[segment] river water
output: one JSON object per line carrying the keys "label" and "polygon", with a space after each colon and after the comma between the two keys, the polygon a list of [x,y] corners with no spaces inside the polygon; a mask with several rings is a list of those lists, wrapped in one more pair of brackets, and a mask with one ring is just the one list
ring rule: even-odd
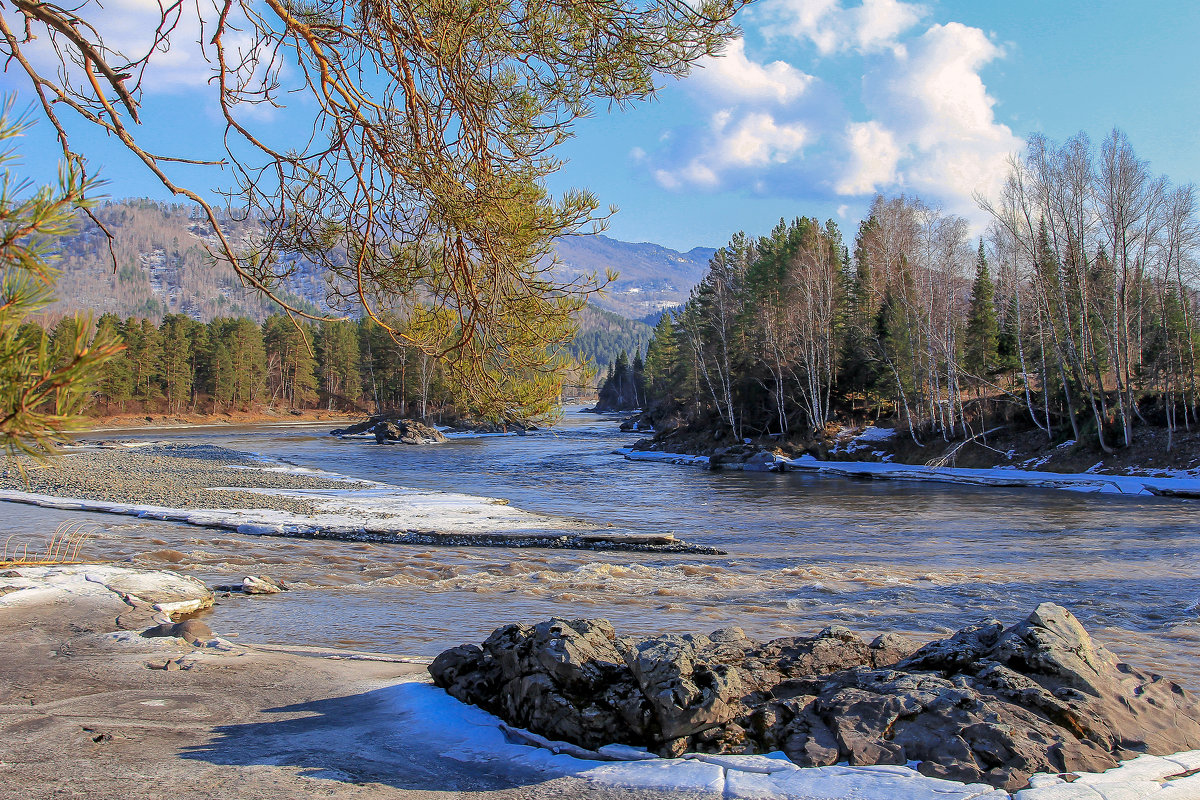
{"label": "river water", "polygon": [[736,624],[757,638],[810,633],[838,623],[867,636],[889,630],[928,640],[990,615],[1014,623],[1042,601],[1058,602],[1075,612],[1098,640],[1129,660],[1200,689],[1200,519],[1195,502],[1044,490],[981,488],[943,484],[858,481],[793,473],[709,472],[698,468],[631,462],[611,453],[638,438],[618,431],[613,421],[570,410],[556,429],[527,436],[462,439],[431,447],[391,446],[327,436],[327,427],[210,428],[94,434],[94,438],[160,439],[221,445],[290,462],[397,485],[506,498],[519,508],[646,532],[666,532],[727,551],[723,556],[487,548],[446,549],[260,537],[177,524],[0,503],[3,529],[35,542],[62,521],[85,520],[96,529],[84,555],[185,571],[212,583],[231,583],[246,574],[269,574],[301,585],[273,597],[223,597],[205,620],[219,633],[249,641],[332,646],[429,656],[461,642],[478,641],[502,623],[558,617],[608,617],[621,632],[702,632]]}

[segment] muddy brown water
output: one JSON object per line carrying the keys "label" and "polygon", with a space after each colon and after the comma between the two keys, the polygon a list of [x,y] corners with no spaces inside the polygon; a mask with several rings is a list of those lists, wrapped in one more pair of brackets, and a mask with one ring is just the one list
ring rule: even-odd
{"label": "muddy brown water", "polygon": [[267,597],[224,597],[206,620],[217,632],[247,641],[344,647],[429,656],[458,643],[479,640],[500,624],[557,616],[610,618],[621,632],[705,632],[733,624],[760,638],[813,632],[837,623],[869,636],[888,629],[928,640],[989,615],[1013,623],[1043,600],[1064,604],[1118,654],[1200,690],[1200,506],[1196,502],[1028,489],[993,489],[942,484],[866,482],[808,475],[723,472],[627,461],[611,452],[636,440],[607,419],[570,411],[552,433],[456,440],[434,447],[399,446],[327,436],[328,426],[223,428],[97,433],[94,438],[156,439],[222,445],[295,464],[398,485],[501,497],[526,510],[608,523],[617,529],[665,533],[728,551],[722,556],[483,548],[448,549],[259,537],[177,524],[0,503],[0,527],[36,545],[61,521],[86,520],[96,529],[84,552],[91,557],[180,570],[217,585],[248,574],[266,574],[300,584],[291,592]]}

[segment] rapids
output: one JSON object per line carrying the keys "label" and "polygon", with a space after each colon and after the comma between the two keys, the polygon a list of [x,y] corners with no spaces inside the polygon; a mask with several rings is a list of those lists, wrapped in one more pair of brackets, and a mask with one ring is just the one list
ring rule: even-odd
{"label": "rapids", "polygon": [[215,584],[263,573],[300,585],[274,597],[224,597],[204,620],[219,633],[250,641],[331,646],[428,656],[461,642],[477,641],[500,624],[557,616],[607,616],[621,632],[705,632],[733,624],[760,638],[813,632],[835,623],[867,635],[889,629],[927,640],[991,614],[1011,624],[1045,599],[1071,608],[1097,638],[1123,657],[1200,689],[1200,528],[1196,502],[1041,490],[857,481],[792,473],[709,472],[698,468],[629,462],[611,452],[638,438],[618,431],[613,421],[569,409],[555,429],[521,436],[464,438],[425,448],[327,436],[328,426],[223,427],[93,433],[90,438],[161,440],[226,446],[290,463],[398,485],[504,498],[521,509],[608,524],[619,530],[665,533],[728,552],[722,556],[403,546],[259,537],[176,524],[0,503],[3,534],[37,544],[62,521],[85,520],[95,528],[84,556],[180,570]]}

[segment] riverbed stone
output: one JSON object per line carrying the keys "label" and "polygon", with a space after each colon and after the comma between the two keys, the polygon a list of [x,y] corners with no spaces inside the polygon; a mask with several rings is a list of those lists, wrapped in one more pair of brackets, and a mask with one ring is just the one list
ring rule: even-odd
{"label": "riverbed stone", "polygon": [[278,581],[269,576],[262,575],[258,576],[244,576],[241,586],[241,591],[246,594],[273,594],[285,591],[285,587]]}
{"label": "riverbed stone", "polygon": [[1142,753],[1168,754],[1200,748],[1200,704],[1172,681],[1125,664],[1092,640],[1077,619],[1061,606],[1044,603],[1024,620],[1009,627],[987,619],[919,648],[905,638],[886,633],[869,644],[845,627],[833,626],[814,636],[755,642],[738,629],[723,629],[708,636],[670,634],[644,639],[618,636],[607,620],[551,620],[535,625],[509,625],[496,631],[480,646],[466,645],[446,651],[429,668],[435,682],[460,700],[482,706],[515,725],[592,749],[612,743],[643,747],[668,757],[688,752],[751,754],[782,750],[799,766],[898,764],[917,762],[925,775],[967,782],[984,782],[1010,791],[1024,787],[1033,773],[1100,772]]}

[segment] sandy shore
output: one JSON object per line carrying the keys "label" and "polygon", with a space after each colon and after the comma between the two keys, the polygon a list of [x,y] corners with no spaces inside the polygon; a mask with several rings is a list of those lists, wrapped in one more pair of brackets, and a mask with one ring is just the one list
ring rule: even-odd
{"label": "sandy shore", "polygon": [[[284,798],[540,798],[559,797],[620,798],[662,797],[663,793],[598,786],[585,780],[544,775],[516,768],[502,759],[467,763],[451,758],[417,738],[405,737],[405,714],[396,710],[393,689],[424,676],[424,664],[297,647],[294,651],[232,644],[191,646],[176,638],[145,639],[135,632],[153,624],[150,610],[132,608],[114,592],[80,596],[57,594],[0,606],[0,800],[75,797],[137,799]],[[180,668],[161,669],[170,660]]]}

